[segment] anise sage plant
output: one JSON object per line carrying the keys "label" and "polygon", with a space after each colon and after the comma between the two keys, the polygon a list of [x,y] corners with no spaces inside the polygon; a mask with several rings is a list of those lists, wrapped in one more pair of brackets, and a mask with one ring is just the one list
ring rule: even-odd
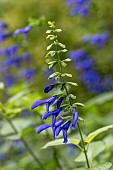
{"label": "anise sage plant", "polygon": [[[55,94],[50,97],[43,100],[37,100],[32,103],[31,108],[34,109],[39,106],[45,104],[46,108],[45,112],[42,116],[42,120],[46,120],[48,117],[52,117],[51,124],[43,124],[39,126],[36,132],[39,133],[46,129],[51,128],[54,141],[47,144],[42,148],[46,148],[48,146],[52,146],[56,145],[55,140],[60,141],[64,143],[65,144],[71,143],[76,145],[80,149],[82,154],[84,154],[85,161],[87,166],[86,168],[77,168],[77,169],[81,170],[92,169],[90,170],[94,170],[96,169],[93,168],[97,168],[96,170],[102,170],[104,169],[106,170],[110,168],[112,164],[108,162],[106,163],[102,163],[92,168],[92,164],[90,160],[89,159],[88,146],[95,137],[102,132],[107,130],[111,128],[113,128],[113,125],[111,125],[101,128],[94,132],[90,134],[84,140],[83,136],[79,121],[82,119],[78,116],[77,107],[78,106],[85,106],[81,103],[75,102],[73,101],[76,101],[76,96],[72,94],[69,93],[69,86],[77,86],[77,84],[73,82],[65,80],[65,77],[71,78],[73,76],[69,73],[67,73],[63,72],[63,68],[67,66],[68,62],[72,61],[71,60],[70,58],[65,58],[62,54],[67,52],[66,46],[60,42],[59,42],[57,34],[63,30],[59,29],[56,29],[55,24],[55,22],[49,22],[51,21],[48,22],[50,29],[45,32],[49,35],[47,35],[47,39],[48,39],[52,42],[47,48],[48,53],[45,57],[48,63],[50,69],[52,68],[55,72],[51,74],[48,78],[49,79],[55,79],[54,83],[49,85],[44,88],[44,92],[47,93],[54,89],[56,89],[56,94]],[[80,140],[71,140],[68,136],[68,130],[71,129],[72,131],[77,129],[77,127],[80,135]],[[63,140],[56,139],[60,132],[62,132],[63,138]],[[50,110],[52,105],[55,105],[54,110]],[[58,143],[61,144],[60,142]]]}

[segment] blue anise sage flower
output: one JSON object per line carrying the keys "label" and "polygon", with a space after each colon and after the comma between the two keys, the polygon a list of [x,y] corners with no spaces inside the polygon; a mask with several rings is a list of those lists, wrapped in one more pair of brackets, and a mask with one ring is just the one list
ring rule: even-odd
{"label": "blue anise sage flower", "polygon": [[56,123],[55,122],[54,118],[55,120],[55,116],[56,118],[60,112],[61,112],[62,108],[57,109],[52,111],[47,111],[43,114],[42,119],[43,120],[47,119],[51,114],[53,117],[52,123],[53,122],[52,124]]}
{"label": "blue anise sage flower", "polygon": [[51,104],[52,105],[55,101],[57,97],[56,95],[54,96],[53,96],[44,100],[36,100],[36,101],[32,103],[31,108],[32,109],[33,109],[39,106],[39,105],[46,104],[46,112],[49,112],[49,108]]}
{"label": "blue anise sage flower", "polygon": [[51,84],[49,85],[44,88],[44,92],[47,93],[52,90],[55,86],[55,84]]}
{"label": "blue anise sage flower", "polygon": [[24,42],[26,42],[27,33],[31,30],[32,27],[31,26],[27,26],[21,29],[16,29],[18,30],[14,31],[13,36],[15,37],[19,34],[23,34],[24,38]]}
{"label": "blue anise sage flower", "polygon": [[72,124],[70,128],[73,130],[76,128],[76,124],[78,120],[78,113],[75,108],[74,108],[72,116]]}
{"label": "blue anise sage flower", "polygon": [[[37,134],[41,133],[42,131],[51,127],[52,127],[52,124],[44,124],[40,126],[39,126],[36,131]],[[59,120],[55,123],[55,127],[58,128],[64,121],[65,120],[61,119]]]}
{"label": "blue anise sage flower", "polygon": [[64,139],[63,143],[67,143],[68,141],[67,135],[68,137],[67,132],[68,131],[71,121],[67,121],[61,128],[62,128],[63,137]]}
{"label": "blue anise sage flower", "polygon": [[60,108],[62,102],[64,98],[65,97],[61,97],[57,100],[56,105],[57,110],[59,108]]}
{"label": "blue anise sage flower", "polygon": [[67,144],[66,143],[68,142],[68,138],[66,137],[68,137],[67,132],[71,123],[70,119],[69,121],[65,122],[62,126],[60,124],[60,126],[56,128],[55,132],[56,136],[58,136],[60,132],[61,131],[62,131],[64,140],[63,143]]}

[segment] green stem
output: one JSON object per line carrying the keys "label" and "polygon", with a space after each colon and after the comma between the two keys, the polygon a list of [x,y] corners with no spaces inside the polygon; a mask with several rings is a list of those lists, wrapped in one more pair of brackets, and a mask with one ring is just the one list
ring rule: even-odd
{"label": "green stem", "polygon": [[[79,132],[81,139],[83,149],[83,153],[84,153],[87,165],[88,168],[90,168],[90,166],[87,154],[87,150],[85,148],[85,143],[84,142],[82,132],[79,124],[77,121],[77,124]],[[64,86],[65,91],[68,97],[69,93],[68,90],[66,86]],[[62,75],[62,66],[60,62],[59,61],[59,65],[61,73]],[[72,103],[70,97],[69,100],[70,106],[72,106]],[[61,79],[61,83],[63,83],[63,80],[61,76],[60,81]],[[58,54],[58,59],[61,60],[59,55]]]}
{"label": "green stem", "polygon": [[86,150],[84,141],[81,129],[79,123],[77,121],[77,124],[79,132],[81,139],[83,150],[84,154],[86,159],[87,167],[90,168],[90,166],[87,154],[87,150]]}
{"label": "green stem", "polygon": [[[25,146],[27,150],[33,158],[39,165],[42,170],[46,169],[45,168],[43,165],[34,153],[24,138],[21,137],[21,140],[24,145]],[[18,131],[10,119],[7,119],[7,121],[10,125],[14,131],[16,135],[17,133],[18,135]]]}

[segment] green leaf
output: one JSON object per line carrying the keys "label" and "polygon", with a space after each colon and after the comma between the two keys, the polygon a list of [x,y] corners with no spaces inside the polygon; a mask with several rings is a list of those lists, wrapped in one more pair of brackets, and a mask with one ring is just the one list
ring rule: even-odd
{"label": "green leaf", "polygon": [[[49,142],[41,148],[46,149],[47,147],[61,145],[65,145],[63,142],[64,139],[57,139],[57,140]],[[74,144],[78,146],[80,141],[79,139],[74,139],[68,138],[68,143],[66,144]]]}
{"label": "green leaf", "polygon": [[54,31],[52,30],[47,30],[46,33],[50,33]]}
{"label": "green leaf", "polygon": [[47,50],[50,50],[52,48],[53,44],[54,43],[50,44],[51,45],[47,46]]}
{"label": "green leaf", "polygon": [[76,96],[72,94],[70,94],[70,97],[75,100],[76,98]]}
{"label": "green leaf", "polygon": [[80,106],[84,107],[85,105],[81,103],[77,103],[79,102],[75,103],[71,106],[75,107]]}
{"label": "green leaf", "polygon": [[63,30],[59,29],[55,29],[55,32],[61,32]]}
{"label": "green leaf", "polygon": [[112,167],[112,163],[108,162],[104,162],[104,163],[99,164],[91,168],[78,168],[72,170],[108,170]]}
{"label": "green leaf", "polygon": [[[92,163],[93,159],[98,155],[105,149],[105,145],[103,141],[95,141],[97,142],[92,142],[88,147],[87,155],[88,157],[89,162]],[[85,162],[86,160],[83,152],[81,152],[77,158],[74,160],[77,162]]]}
{"label": "green leaf", "polygon": [[108,125],[110,126],[106,126],[99,129],[91,133],[86,137],[85,141],[86,143],[90,143],[95,137],[101,133],[110,129],[113,128],[113,125]]}
{"label": "green leaf", "polygon": [[22,109],[20,108],[14,108],[12,109],[6,109],[5,113],[4,111],[3,113],[4,117],[9,118],[13,118],[19,114],[20,112],[21,114]]}
{"label": "green leaf", "polygon": [[62,77],[66,77],[64,76],[71,77],[72,77],[72,74],[64,73],[60,76]]}
{"label": "green leaf", "polygon": [[60,75],[60,72],[56,72],[52,74],[51,74],[48,79],[51,79]]}
{"label": "green leaf", "polygon": [[15,101],[20,99],[25,95],[31,92],[29,91],[31,90],[27,89],[25,90],[20,92],[13,96],[9,98],[7,103],[15,102]]}
{"label": "green leaf", "polygon": [[62,61],[66,62],[70,62],[72,60],[69,58],[67,58]]}
{"label": "green leaf", "polygon": [[67,52],[67,49],[62,49],[64,50],[59,50],[58,53],[64,52],[62,53]]}
{"label": "green leaf", "polygon": [[61,65],[64,67],[68,66],[67,65],[64,61],[61,61]]}
{"label": "green leaf", "polygon": [[[19,119],[15,119],[12,121],[14,125],[18,131],[19,132],[23,129],[31,125],[32,124],[34,123],[30,120],[32,119],[25,118],[27,119],[23,118],[17,118]],[[1,132],[0,130],[1,135],[4,135],[2,136],[7,135],[14,133],[14,131],[11,126],[10,126],[8,122],[3,122],[3,124],[1,128]]]}
{"label": "green leaf", "polygon": [[45,16],[42,16],[38,18],[34,18],[30,17],[28,20],[29,24],[29,26],[35,27],[33,26],[38,26],[44,23],[45,19]]}
{"label": "green leaf", "polygon": [[72,82],[67,82],[67,84],[74,86],[78,86],[76,83]]}
{"label": "green leaf", "polygon": [[49,54],[52,58],[56,53],[56,51],[49,51]]}
{"label": "green leaf", "polygon": [[29,134],[33,132],[35,132],[35,130],[33,128],[29,127],[25,128],[21,131],[21,137],[24,138]]}
{"label": "green leaf", "polygon": [[107,92],[103,94],[101,94],[91,99],[85,103],[86,107],[89,107],[96,104],[99,105],[101,105],[111,100],[113,100],[113,92],[111,91],[112,92]]}
{"label": "green leaf", "polygon": [[66,47],[64,44],[60,43],[58,43],[59,46],[63,48],[67,48]]}
{"label": "green leaf", "polygon": [[57,64],[58,61],[52,61],[48,63],[49,65],[49,69],[53,67]]}

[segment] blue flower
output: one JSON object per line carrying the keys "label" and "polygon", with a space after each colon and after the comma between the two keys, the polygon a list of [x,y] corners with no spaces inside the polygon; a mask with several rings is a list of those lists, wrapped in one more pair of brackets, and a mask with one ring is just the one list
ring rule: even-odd
{"label": "blue flower", "polygon": [[57,101],[56,103],[56,107],[57,109],[61,107],[60,106],[62,102],[64,99],[64,97],[60,97]]}
{"label": "blue flower", "polygon": [[78,113],[75,108],[74,108],[72,116],[72,126],[70,127],[73,131],[76,127],[76,124],[78,120]]}
{"label": "blue flower", "polygon": [[76,70],[83,70],[91,68],[93,65],[93,58],[88,58],[86,59],[85,59],[81,61],[75,62],[75,64],[74,65]]}
{"label": "blue flower", "polygon": [[67,132],[69,128],[71,121],[68,121],[61,127],[62,131],[64,140],[63,143],[67,143],[68,141],[67,136]]}
{"label": "blue flower", "polygon": [[51,126],[51,124],[44,124],[40,126],[39,126],[37,130],[36,131],[37,135],[38,134],[44,130],[50,128]]}
{"label": "blue flower", "polygon": [[73,61],[77,62],[75,61],[80,61],[86,58],[86,53],[84,49],[77,49],[79,50],[75,50],[68,52],[68,57],[70,57]]}
{"label": "blue flower", "polygon": [[7,28],[8,25],[6,23],[2,22],[0,22],[0,31],[3,29]]}
{"label": "blue flower", "polygon": [[52,111],[48,111],[48,110],[43,114],[42,119],[42,120],[47,119],[51,114],[53,117],[53,121],[51,122],[54,122],[54,123],[51,124],[54,124],[55,122],[55,121],[54,119],[57,117],[60,112],[61,112],[62,108],[58,108],[58,109]]}
{"label": "blue flower", "polygon": [[62,131],[64,140],[63,143],[67,143],[68,141],[67,136],[67,132],[71,123],[71,121],[69,121],[65,122],[61,127],[61,125],[55,129],[57,130],[55,132],[57,137],[59,135],[60,131]]}
{"label": "blue flower", "polygon": [[49,112],[49,108],[55,101],[57,97],[56,95],[54,96],[53,96],[44,100],[36,100],[36,101],[32,103],[31,108],[33,109],[39,106],[39,105],[46,104],[46,111]]}
{"label": "blue flower", "polygon": [[4,82],[6,87],[8,88],[12,87],[15,83],[15,80],[13,76],[8,72],[6,73],[7,72],[3,73],[3,82]]}
{"label": "blue flower", "polygon": [[55,84],[51,84],[49,85],[44,88],[44,92],[47,93],[52,90],[55,86]]}
{"label": "blue flower", "polygon": [[91,0],[67,0],[66,3],[67,5],[71,6],[71,8],[69,14],[72,16],[77,14],[81,16],[84,16],[89,14],[90,10],[90,6]]}
{"label": "blue flower", "polygon": [[33,69],[25,69],[21,71],[17,76],[19,78],[26,78],[28,82],[29,82],[33,81],[34,73],[35,75],[35,70]]}
{"label": "blue flower", "polygon": [[101,33],[101,34],[87,35],[84,36],[82,40],[84,41],[82,42],[89,42],[91,46],[95,46],[99,49],[103,48],[102,47],[106,45],[109,39],[109,35],[106,33]]}
{"label": "blue flower", "polygon": [[[39,126],[36,131],[38,134],[44,130],[49,128],[52,127],[52,124],[44,124],[40,126]],[[57,128],[65,121],[61,119],[59,120],[55,123],[55,127]]]}
{"label": "blue flower", "polygon": [[26,53],[22,54],[22,58],[27,61],[26,62],[29,66],[31,62],[30,59],[30,55],[27,51]]}
{"label": "blue flower", "polygon": [[24,42],[26,42],[26,38],[27,34],[31,29],[33,27],[29,26],[27,26],[21,29],[16,29],[18,30],[14,31],[13,36],[15,37],[19,34],[23,34],[24,38]]}
{"label": "blue flower", "polygon": [[3,49],[0,51],[0,55],[2,55],[8,57],[15,58],[17,55],[18,50],[19,46],[17,45],[12,45],[8,47]]}

